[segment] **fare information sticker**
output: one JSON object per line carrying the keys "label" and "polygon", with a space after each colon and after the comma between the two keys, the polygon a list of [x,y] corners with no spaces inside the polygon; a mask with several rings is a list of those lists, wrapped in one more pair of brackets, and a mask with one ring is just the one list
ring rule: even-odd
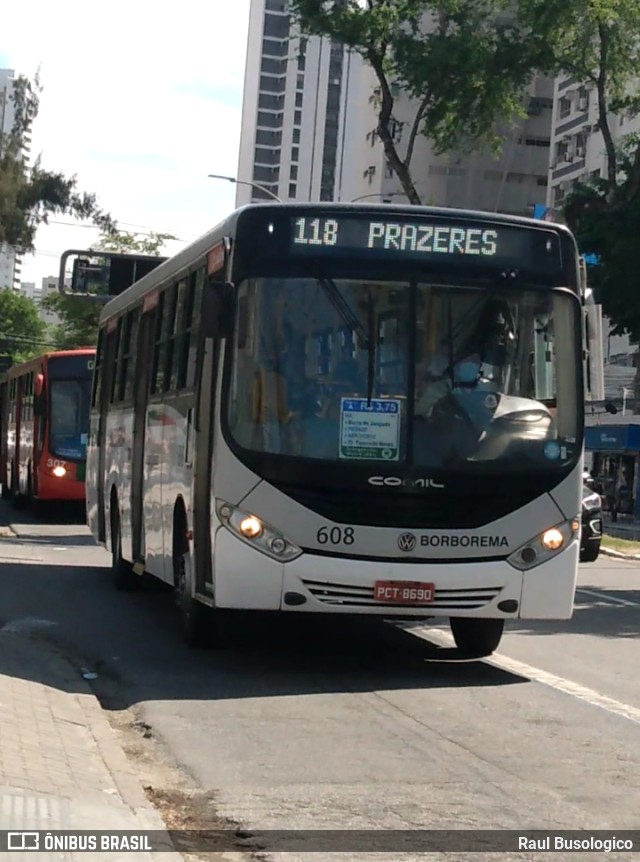
{"label": "fare information sticker", "polygon": [[356,460],[368,460],[395,461],[399,460],[400,420],[400,401],[392,399],[364,399],[342,398],[340,416],[340,458]]}

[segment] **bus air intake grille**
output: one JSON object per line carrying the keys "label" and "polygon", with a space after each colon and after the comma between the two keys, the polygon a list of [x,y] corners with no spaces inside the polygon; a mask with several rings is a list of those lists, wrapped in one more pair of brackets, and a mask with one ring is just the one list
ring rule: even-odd
{"label": "bus air intake grille", "polygon": [[436,589],[433,602],[426,605],[409,602],[405,603],[387,603],[374,600],[373,593],[373,586],[359,586],[302,579],[303,584],[315,598],[325,604],[349,607],[387,607],[391,608],[408,607],[435,608],[449,610],[472,610],[481,608],[493,601],[501,591],[502,587],[482,587],[451,589]]}

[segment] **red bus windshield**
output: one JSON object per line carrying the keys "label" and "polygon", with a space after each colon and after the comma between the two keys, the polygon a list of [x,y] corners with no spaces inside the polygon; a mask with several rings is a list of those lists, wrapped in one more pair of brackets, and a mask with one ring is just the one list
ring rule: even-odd
{"label": "red bus windshield", "polygon": [[88,379],[71,379],[67,380],[52,380],[50,384],[50,423],[49,446],[51,454],[60,458],[72,460],[84,460],[86,456],[86,449],[88,438],[91,383]]}

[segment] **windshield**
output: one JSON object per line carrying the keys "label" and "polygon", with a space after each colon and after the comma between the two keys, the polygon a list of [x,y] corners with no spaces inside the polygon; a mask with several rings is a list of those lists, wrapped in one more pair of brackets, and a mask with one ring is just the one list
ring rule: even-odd
{"label": "windshield", "polygon": [[50,385],[51,410],[50,415],[49,447],[52,454],[61,458],[73,460],[85,460],[89,426],[90,380],[74,380],[53,380]]}
{"label": "windshield", "polygon": [[228,412],[229,429],[238,446],[254,451],[343,463],[382,462],[447,470],[513,469],[564,466],[576,459],[580,400],[574,299],[561,291],[515,288],[499,291],[480,287],[399,281],[288,278],[248,280],[239,287]]}

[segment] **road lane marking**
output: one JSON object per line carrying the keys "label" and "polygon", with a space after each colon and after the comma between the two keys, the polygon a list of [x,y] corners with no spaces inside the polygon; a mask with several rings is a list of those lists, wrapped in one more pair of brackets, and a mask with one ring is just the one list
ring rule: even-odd
{"label": "road lane marking", "polygon": [[636,602],[620,598],[604,592],[586,589],[578,587],[576,591],[578,593],[601,599],[605,599],[620,606],[635,607],[640,607],[640,602]]}
{"label": "road lane marking", "polygon": [[[640,709],[602,694],[592,689],[516,660],[507,657],[501,654],[495,654],[482,661],[499,669],[524,677],[562,692],[582,701],[605,710],[611,714],[615,714],[640,725]],[[441,630],[424,629],[413,631],[440,642],[441,646],[454,647],[455,643],[452,636]]]}

